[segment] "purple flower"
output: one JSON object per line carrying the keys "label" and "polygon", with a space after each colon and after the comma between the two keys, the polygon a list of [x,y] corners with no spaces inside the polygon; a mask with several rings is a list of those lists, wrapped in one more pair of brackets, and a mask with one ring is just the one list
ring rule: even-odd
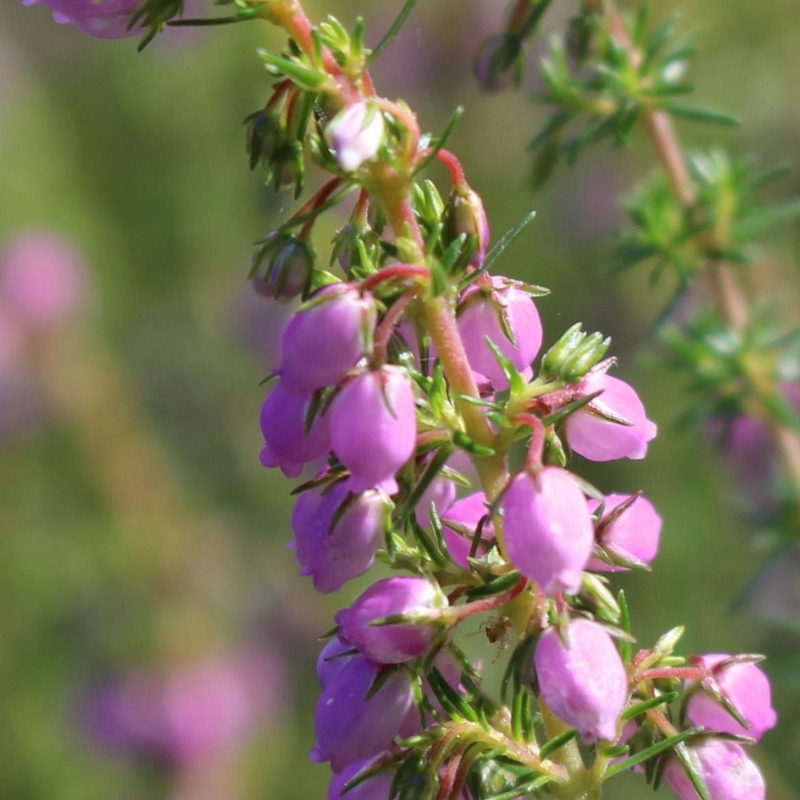
{"label": "purple flower", "polygon": [[496,358],[486,341],[487,336],[517,370],[527,377],[531,375],[530,364],[539,352],[542,342],[543,332],[539,314],[529,294],[523,290],[520,282],[497,276],[491,279],[491,288],[487,289],[474,285],[468,289],[461,301],[458,314],[458,326],[469,361],[474,371],[489,379],[497,390],[508,388],[508,383]]}
{"label": "purple flower", "polygon": [[[410,676],[405,670],[382,667],[362,656],[355,656],[344,664],[325,686],[317,702],[315,714],[316,743],[310,754],[312,762],[330,761],[333,771],[337,773],[349,764],[375,756],[389,746],[399,731],[413,703],[413,696]],[[370,693],[383,668],[392,670],[374,693]]]}
{"label": "purple flower", "polygon": [[379,772],[363,781],[345,794],[343,790],[347,783],[362,771],[370,766],[373,761],[367,760],[357,762],[347,766],[339,775],[333,775],[329,787],[328,800],[389,800],[392,781],[394,776],[392,772],[384,770]]}
{"label": "purple flower", "polygon": [[[621,561],[639,562],[643,564],[649,564],[657,554],[662,520],[652,505],[646,498],[639,496],[618,516],[613,515],[614,510],[631,498],[627,495],[612,494],[605,497],[602,502],[604,506],[603,516],[598,522],[599,544],[613,557],[619,557]],[[587,564],[587,569],[600,572],[612,572],[623,571],[627,567],[608,564],[594,555]],[[589,511],[594,513],[602,503],[598,500],[588,500]]]}
{"label": "purple flower", "polygon": [[350,172],[357,169],[365,162],[375,157],[384,139],[384,123],[382,113],[375,107],[363,102],[357,102],[338,113],[328,126],[326,134],[337,163],[342,170]]}
{"label": "purple flower", "polygon": [[454,563],[466,569],[470,567],[468,559],[474,537],[481,520],[486,517],[481,533],[481,539],[476,552],[476,558],[486,551],[489,541],[494,538],[494,527],[488,510],[486,495],[482,492],[477,492],[458,500],[442,515],[443,535],[449,554]]}
{"label": "purple flower", "polygon": [[415,516],[419,525],[425,528],[431,524],[430,515],[430,507],[432,502],[440,519],[453,504],[456,494],[456,488],[453,482],[444,477],[437,476],[430,483],[415,506]]}
{"label": "purple flower", "polygon": [[363,573],[372,565],[376,551],[382,541],[387,514],[391,506],[388,496],[378,490],[370,490],[358,495],[351,495],[343,484],[338,484],[325,494],[320,489],[303,492],[298,499],[292,519],[292,526],[295,536],[294,547],[301,574],[312,576],[315,590],[324,594],[336,591],[347,581]]}
{"label": "purple flower", "polygon": [[501,500],[503,513],[505,542],[509,559],[523,575],[539,584],[544,592],[551,593],[560,588],[568,592],[576,592],[580,586],[582,574],[591,555],[594,542],[594,529],[584,495],[572,475],[564,469],[550,466],[533,473],[524,470],[513,477]]}
{"label": "purple flower", "polygon": [[62,324],[75,314],[85,300],[86,288],[86,278],[84,266],[75,250],[59,237],[42,233],[30,233],[18,237],[11,241],[0,254],[0,302],[22,325],[35,329],[48,329]]}
{"label": "purple flower", "polygon": [[[393,577],[377,581],[360,595],[349,608],[339,611],[336,616],[342,637],[356,647],[365,656],[375,662],[388,664],[405,662],[424,655],[439,632],[441,623],[436,622],[438,611],[447,605],[447,601],[435,585],[425,578],[411,577]],[[396,615],[420,616],[431,620],[383,625],[373,625],[373,621]]]}
{"label": "purple flower", "polygon": [[[771,705],[771,692],[768,678],[756,664],[751,662],[732,662],[725,664],[732,656],[725,654],[708,654],[697,658],[697,664],[713,670],[712,677],[703,682],[712,691],[712,695],[700,690],[691,695],[687,708],[687,714],[694,724],[716,731],[750,737],[757,740],[776,724],[776,714]],[[713,692],[723,695],[737,710],[750,726],[745,728],[712,696]]]}
{"label": "purple flower", "polygon": [[403,369],[390,365],[374,370],[365,370],[347,381],[334,400],[329,411],[331,443],[334,452],[350,473],[348,488],[355,493],[378,487],[391,496],[399,490],[394,475],[413,454],[416,443],[415,399],[410,380]]}
{"label": "purple flower", "polygon": [[357,654],[353,645],[342,641],[338,636],[332,636],[326,643],[318,656],[316,664],[316,672],[320,685],[324,689],[333,678],[348,661]]}
{"label": "purple flower", "polygon": [[283,385],[282,381],[278,380],[265,400],[261,409],[260,424],[265,443],[260,456],[261,464],[266,467],[279,467],[287,477],[295,477],[300,474],[305,464],[322,456],[329,448],[328,415],[317,415],[307,436],[305,430],[305,419],[308,400],[306,395],[289,392]]}
{"label": "purple flower", "polygon": [[285,329],[282,339],[282,357],[279,372],[286,388],[294,392],[308,392],[337,383],[366,353],[375,323],[375,303],[370,295],[362,297],[355,287],[344,283],[325,288],[296,312]]}
{"label": "purple flower", "polygon": [[590,742],[600,739],[616,741],[618,721],[628,696],[627,676],[625,668],[612,639],[602,626],[585,619],[574,619],[560,632],[554,626],[544,631],[536,645],[534,660],[541,698],[560,719],[578,730],[584,741]]}
{"label": "purple flower", "polygon": [[[711,800],[765,800],[765,787],[763,777],[755,764],[749,759],[741,746],[733,742],[712,738],[705,738],[699,742],[688,746],[689,755],[696,771],[702,778]],[[665,779],[681,800],[699,800],[699,796],[693,786],[680,761],[676,758],[672,758],[665,769]]]}
{"label": "purple flower", "polygon": [[69,24],[94,37],[110,39],[136,35],[141,32],[138,28],[127,30],[131,14],[142,4],[142,0],[105,0],[101,2],[94,0],[22,0],[23,5],[28,6],[40,1],[52,10],[53,19],[58,23]]}
{"label": "purple flower", "polygon": [[646,417],[645,409],[634,389],[625,382],[602,373],[589,376],[581,383],[579,395],[586,396],[598,391],[603,392],[586,406],[566,418],[564,425],[567,441],[572,450],[592,461],[607,461],[621,458],[640,459],[646,455],[648,442],[656,436],[657,426]]}

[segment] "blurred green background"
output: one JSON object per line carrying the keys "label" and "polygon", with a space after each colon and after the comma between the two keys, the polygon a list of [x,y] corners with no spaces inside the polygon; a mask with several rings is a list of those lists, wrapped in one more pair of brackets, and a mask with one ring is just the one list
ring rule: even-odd
{"label": "blurred green background", "polygon": [[[58,233],[82,254],[88,275],[86,301],[69,323],[27,342],[0,386],[0,796],[17,800],[323,798],[328,769],[306,762],[311,743],[317,637],[331,627],[331,614],[365,586],[364,578],[330,599],[315,597],[285,547],[290,538],[290,483],[258,466],[260,381],[275,363],[274,339],[286,309],[257,303],[245,281],[251,246],[294,206],[287,196],[273,197],[247,169],[242,120],[268,97],[270,82],[254,53],[257,46],[282,46],[278,33],[259,23],[170,33],[138,55],[134,40],[103,42],[51,22],[47,9],[6,2],[0,8],[0,248],[24,232]],[[476,45],[504,22],[505,2],[421,0],[406,29],[373,70],[379,93],[407,99],[427,130],[439,130],[458,103],[467,109],[450,145],[463,159],[471,183],[484,197],[495,237],[535,207],[537,220],[506,256],[499,269],[553,289],[540,303],[548,344],[576,320],[613,336],[620,376],[636,384],[661,432],[645,461],[587,468],[586,475],[606,491],[645,491],[666,520],[654,574],[624,578],[636,630],[644,647],[673,625],[687,625],[681,652],[747,652],[768,647],[780,650],[768,665],[781,725],[766,736],[756,753],[776,799],[800,797],[800,643],[770,635],[756,613],[730,609],[766,561],[761,534],[743,518],[723,460],[700,430],[674,428],[675,417],[686,407],[685,384],[649,358],[649,329],[671,288],[667,281],[651,289],[643,272],[611,277],[608,266],[619,196],[650,170],[653,158],[640,141],[629,153],[599,148],[536,195],[530,190],[527,144],[546,116],[528,97],[537,84],[531,67],[523,91],[481,97],[470,76]],[[703,37],[693,73],[701,99],[743,118],[735,132],[683,126],[684,139],[705,145],[717,138],[766,166],[799,158],[800,9],[795,0],[676,0],[657,4],[659,14],[677,10]],[[120,691],[156,708],[149,724],[179,731],[183,714],[204,724],[196,696],[232,698],[244,708],[212,756],[175,764],[164,755],[175,742],[139,748],[136,757],[97,721]],[[314,19],[330,11],[348,23],[363,12],[370,42],[376,43],[402,3],[312,0],[307,7]],[[796,281],[800,226],[775,235],[766,254],[768,280]],[[633,775],[608,796],[634,800],[652,793]],[[800,191],[797,169],[777,189],[781,197]],[[338,222],[332,218],[318,240],[322,253]],[[556,3],[551,27],[571,9]],[[787,580],[796,593],[799,576],[790,570]]]}

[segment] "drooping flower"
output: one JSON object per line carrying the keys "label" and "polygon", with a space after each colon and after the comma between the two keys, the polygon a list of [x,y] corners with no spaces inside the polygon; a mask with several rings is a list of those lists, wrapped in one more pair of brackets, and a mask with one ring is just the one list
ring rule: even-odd
{"label": "drooping flower", "polygon": [[760,739],[764,732],[774,727],[777,718],[771,703],[771,692],[768,678],[755,663],[734,661],[724,664],[732,658],[726,654],[707,654],[696,659],[698,665],[712,669],[712,677],[703,682],[710,689],[722,694],[737,710],[750,727],[743,726],[709,693],[699,689],[692,695],[687,706],[687,714],[694,724],[719,732],[751,737],[756,740]]}
{"label": "drooping flower", "polygon": [[[407,671],[379,665],[358,654],[348,660],[333,676],[323,690],[316,704],[315,717],[316,743],[309,756],[313,762],[330,761],[332,770],[337,774],[349,764],[375,756],[387,748],[399,731],[413,703],[411,679]],[[383,668],[391,671],[376,691],[371,691]]]}
{"label": "drooping flower", "polygon": [[[362,593],[351,606],[338,612],[336,618],[342,637],[372,661],[385,664],[402,663],[424,655],[440,631],[441,623],[436,621],[437,612],[447,605],[447,600],[437,588],[427,578],[411,577],[392,577],[379,580]],[[396,615],[403,615],[427,617],[431,621],[407,622],[375,626],[374,621]]]}
{"label": "drooping flower", "polygon": [[450,557],[457,565],[469,570],[468,559],[474,537],[481,520],[485,519],[481,532],[481,538],[476,551],[477,558],[486,551],[488,544],[494,536],[494,527],[488,510],[486,495],[482,492],[477,492],[458,500],[442,515],[443,535]]}
{"label": "drooping flower", "polygon": [[399,490],[394,474],[413,454],[416,442],[415,398],[410,380],[405,371],[396,366],[387,365],[377,369],[363,371],[346,382],[334,400],[329,411],[331,443],[334,452],[351,474],[346,486],[356,493],[377,487],[391,496]]}
{"label": "drooping flower", "polygon": [[[763,777],[755,764],[746,754],[743,748],[737,743],[715,738],[705,738],[696,743],[688,745],[688,753],[695,770],[702,779],[708,792],[710,800],[764,800],[766,791]],[[667,782],[681,800],[701,800],[683,766],[677,757],[673,757],[666,766],[664,775]]]}
{"label": "drooping flower", "polygon": [[490,380],[496,390],[507,389],[508,383],[492,350],[486,342],[487,337],[513,365],[519,371],[528,378],[531,374],[530,365],[541,348],[543,333],[540,317],[531,297],[522,287],[520,282],[495,275],[486,289],[475,284],[469,288],[460,302],[458,314],[458,326],[471,367],[476,372]]}
{"label": "drooping flower", "polygon": [[260,418],[261,431],[265,441],[260,457],[261,465],[268,467],[279,467],[287,477],[295,477],[300,474],[304,465],[320,457],[329,450],[328,415],[317,414],[307,434],[305,428],[306,411],[309,399],[307,395],[290,392],[283,385],[282,381],[278,380],[263,403]]}
{"label": "drooping flower", "polygon": [[[662,520],[652,505],[646,498],[639,496],[616,517],[613,512],[620,506],[631,499],[628,495],[612,494],[605,497],[603,501],[588,500],[589,511],[594,513],[602,503],[604,507],[603,516],[598,522],[598,529],[600,533],[600,544],[612,558],[616,557],[623,561],[644,564],[649,564],[657,554]],[[587,564],[587,569],[600,572],[613,572],[625,570],[626,566],[609,564],[594,555]]]}
{"label": "drooping flower", "polygon": [[579,394],[585,396],[601,391],[602,393],[587,405],[567,417],[564,428],[568,444],[573,451],[592,461],[607,461],[621,458],[640,459],[646,455],[648,442],[656,436],[657,430],[655,423],[647,419],[644,407],[636,392],[629,384],[603,373],[588,376],[582,383]]}
{"label": "drooping flower", "polygon": [[278,371],[287,389],[294,392],[308,392],[337,383],[367,352],[375,322],[375,305],[371,295],[362,296],[356,288],[347,284],[337,284],[323,290],[297,311],[288,324],[283,334],[281,363]]}
{"label": "drooping flower", "polygon": [[384,123],[382,113],[375,107],[363,102],[356,102],[338,113],[328,126],[326,133],[331,148],[340,168],[345,171],[355,171],[365,162],[375,157],[384,139]]}
{"label": "drooping flower", "polygon": [[367,571],[374,561],[375,553],[383,538],[386,515],[392,505],[389,497],[379,490],[369,490],[358,495],[351,495],[343,484],[339,484],[325,494],[320,490],[312,490],[302,493],[298,499],[292,519],[292,525],[295,536],[294,547],[301,574],[312,576],[315,590],[324,594],[336,591],[347,581]]}
{"label": "drooping flower", "polygon": [[591,555],[594,542],[593,524],[583,493],[570,473],[558,467],[549,466],[532,473],[524,469],[512,479],[501,500],[504,522],[504,536],[509,559],[524,576],[538,583],[544,592],[550,593],[560,588],[567,592],[576,592],[580,586],[582,573]]}
{"label": "drooping flower", "polygon": [[580,618],[569,622],[561,632],[552,626],[544,631],[536,645],[534,661],[541,697],[548,706],[561,720],[577,729],[584,741],[591,742],[600,739],[615,741],[617,737],[618,720],[628,697],[627,677],[624,665],[611,637],[599,624]]}
{"label": "drooping flower", "polygon": [[142,4],[142,0],[104,0],[100,3],[95,0],[22,0],[23,5],[28,6],[39,2],[51,8],[54,21],[63,24],[71,24],[83,32],[95,37],[109,39],[137,35],[142,31],[138,28],[128,29],[130,17]]}

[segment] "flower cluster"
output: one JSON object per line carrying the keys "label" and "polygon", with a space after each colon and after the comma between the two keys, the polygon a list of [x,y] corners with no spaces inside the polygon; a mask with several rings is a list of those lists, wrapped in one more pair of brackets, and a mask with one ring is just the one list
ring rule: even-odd
{"label": "flower cluster", "polygon": [[[292,520],[293,548],[301,572],[323,593],[336,592],[379,560],[391,571],[336,614],[336,626],[317,661],[321,693],[316,707],[313,761],[331,764],[330,798],[511,799],[547,788],[561,798],[598,798],[604,781],[623,770],[643,768],[648,779],[663,775],[682,800],[760,800],[764,782],[741,746],[775,724],[766,679],[751,656],[708,655],[687,660],[673,654],[680,628],[663,636],[652,649],[634,650],[627,604],[609,583],[615,572],[648,568],[657,553],[662,519],[642,494],[604,493],[578,475],[573,454],[594,462],[644,458],[657,430],[633,387],[610,374],[609,340],[574,325],[543,352],[545,336],[535,300],[545,289],[487,271],[521,228],[489,252],[489,226],[482,202],[442,137],[423,136],[409,108],[374,94],[360,21],[352,33],[334,19],[314,28],[295,0],[264,0],[264,16],[285,28],[292,39],[284,55],[260,54],[276,82],[263,108],[247,119],[251,167],[261,162],[273,187],[301,190],[305,152],[332,178],[288,220],[258,243],[251,277],[262,295],[301,302],[284,330],[278,366],[261,411],[262,464],[302,480]],[[498,702],[458,644],[465,622],[489,612],[483,626],[489,641],[502,648],[514,641]],[[320,267],[310,238],[318,217],[354,193],[350,218],[334,237],[330,263],[341,266],[341,275]],[[434,158],[446,165],[452,186],[448,199],[417,174]]]}

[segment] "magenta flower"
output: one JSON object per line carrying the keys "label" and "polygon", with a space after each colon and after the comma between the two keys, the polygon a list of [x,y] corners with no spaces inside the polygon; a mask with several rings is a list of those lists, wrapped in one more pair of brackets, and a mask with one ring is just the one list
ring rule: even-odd
{"label": "magenta flower", "polygon": [[316,673],[320,686],[324,689],[333,678],[350,659],[358,654],[353,645],[343,641],[337,636],[332,636],[326,643],[318,656],[316,664]]}
{"label": "magenta flower", "polygon": [[279,379],[265,400],[261,409],[260,424],[265,443],[260,456],[261,464],[266,467],[279,467],[287,477],[295,477],[300,474],[305,464],[319,458],[329,450],[328,415],[317,415],[307,435],[305,431],[305,418],[308,399],[307,395],[288,392]]}
{"label": "magenta flower", "polygon": [[456,496],[456,488],[453,482],[444,477],[437,476],[428,486],[415,506],[415,516],[419,525],[425,528],[431,524],[430,515],[430,507],[432,502],[440,519],[452,505]]}
{"label": "magenta flower", "polygon": [[0,302],[19,323],[32,329],[49,329],[64,323],[77,312],[85,301],[86,287],[86,278],[84,266],[76,251],[66,242],[57,236],[41,233],[30,233],[18,237],[11,241],[0,254]]}
{"label": "magenta flower", "polygon": [[562,721],[576,728],[586,743],[601,739],[614,742],[617,738],[618,721],[628,697],[627,675],[622,660],[610,636],[599,624],[580,618],[571,621],[561,633],[554,627],[547,628],[536,644],[534,660],[541,698]]}
{"label": "magenta flower", "polygon": [[[336,621],[340,628],[340,635],[371,660],[383,664],[402,663],[424,655],[439,632],[441,623],[436,622],[439,610],[447,606],[447,600],[427,578],[409,577],[393,577],[379,580],[362,593],[349,608],[339,611],[336,615]],[[426,621],[379,625],[371,624],[377,620],[396,615],[418,615],[431,621]]]}
{"label": "magenta flower", "polygon": [[391,495],[399,491],[394,475],[414,453],[416,442],[415,398],[410,379],[403,369],[388,365],[375,370],[365,370],[346,382],[334,400],[329,411],[331,443],[334,452],[350,473],[348,488],[357,493],[376,487]]}
{"label": "magenta flower", "polygon": [[691,695],[687,708],[687,714],[694,724],[716,731],[750,737],[757,740],[776,724],[776,714],[771,705],[771,692],[768,678],[756,664],[751,662],[734,662],[723,664],[732,657],[726,654],[709,654],[697,658],[697,664],[713,670],[713,676],[702,683],[724,696],[737,710],[750,726],[744,727],[710,694],[700,690]]}
{"label": "magenta flower", "polygon": [[141,32],[137,27],[128,31],[130,17],[142,4],[143,0],[104,0],[100,3],[95,0],[22,0],[23,5],[28,6],[40,1],[52,10],[53,19],[60,24],[71,24],[85,33],[98,38],[112,39],[135,35]]}
{"label": "magenta flower", "polygon": [[524,576],[538,583],[544,592],[551,593],[560,588],[568,592],[576,592],[581,584],[582,571],[586,568],[594,543],[594,529],[584,495],[572,475],[563,469],[549,465],[534,473],[523,471],[514,476],[501,499],[504,522],[505,542],[509,559]]}
{"label": "magenta flower", "polygon": [[644,407],[634,389],[625,382],[602,373],[593,375],[585,379],[580,386],[580,395],[585,396],[598,391],[603,392],[586,406],[566,418],[564,428],[568,444],[573,451],[592,461],[607,461],[621,458],[640,459],[646,455],[648,442],[656,436],[657,430],[655,423],[647,419]]}
{"label": "magenta flower", "polygon": [[495,389],[500,390],[507,388],[508,384],[494,354],[486,342],[487,336],[517,370],[527,377],[531,375],[530,364],[539,352],[542,342],[543,332],[539,314],[529,294],[523,290],[519,282],[500,277],[492,277],[490,289],[484,289],[475,284],[467,290],[459,305],[458,326],[469,361],[474,371],[490,380]]}
{"label": "magenta flower", "polygon": [[323,495],[322,490],[312,490],[302,493],[298,499],[292,521],[295,538],[294,547],[301,574],[312,576],[315,590],[324,594],[336,591],[347,581],[367,571],[374,561],[375,553],[382,540],[387,516],[391,506],[388,496],[378,490],[370,490],[358,495],[351,495],[343,484],[339,484]]}
{"label": "magenta flower", "polygon": [[[599,543],[609,554],[634,563],[649,564],[657,554],[662,520],[650,502],[645,498],[640,496],[618,516],[613,515],[614,510],[629,499],[628,495],[612,494],[605,497],[602,502],[604,506],[603,517],[598,521]],[[611,572],[624,571],[627,567],[608,564],[594,555],[587,564],[587,569],[600,572]],[[589,512],[594,513],[602,503],[597,500],[588,500]]]}
{"label": "magenta flower", "polygon": [[[756,765],[750,760],[741,746],[733,742],[712,738],[705,738],[697,743],[688,745],[689,754],[696,772],[703,778],[710,800],[765,800],[765,786],[763,778]],[[680,761],[676,758],[672,758],[665,769],[665,779],[681,800],[699,800],[699,796]]]}
{"label": "magenta flower", "polygon": [[375,305],[371,295],[361,296],[357,289],[347,284],[337,284],[323,290],[297,311],[288,324],[282,336],[282,356],[279,372],[286,388],[291,392],[310,393],[317,389],[335,384],[366,354],[375,322]]}
{"label": "magenta flower", "polygon": [[404,670],[392,670],[375,693],[369,694],[383,667],[362,656],[355,656],[343,665],[324,688],[317,702],[315,714],[316,743],[310,754],[311,762],[330,761],[333,772],[339,773],[349,764],[375,756],[387,748],[399,731],[413,703],[413,696],[410,676]]}
{"label": "magenta flower", "polygon": [[357,102],[338,113],[328,126],[326,133],[331,148],[338,164],[341,169],[348,172],[356,170],[365,162],[375,157],[384,139],[384,123],[382,114],[378,109],[363,102]]}
{"label": "magenta flower", "polygon": [[494,537],[494,527],[488,510],[486,497],[483,492],[477,492],[458,500],[442,515],[443,535],[449,554],[453,562],[465,569],[469,569],[468,557],[477,528],[483,518],[487,517],[481,531],[481,540],[476,552],[476,558],[486,551],[488,544]]}

